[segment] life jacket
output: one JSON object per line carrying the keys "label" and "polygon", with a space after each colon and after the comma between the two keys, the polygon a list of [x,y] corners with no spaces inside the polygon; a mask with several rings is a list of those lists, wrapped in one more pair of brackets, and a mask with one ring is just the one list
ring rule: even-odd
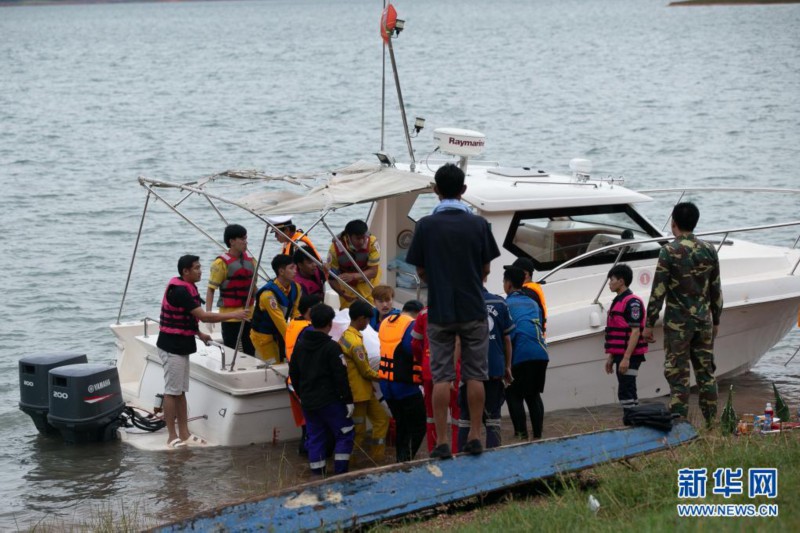
{"label": "life jacket", "polygon": [[[370,247],[373,239],[373,235],[370,235],[363,248],[355,251],[348,249],[347,252],[352,256],[359,268],[363,271],[368,267],[368,263]],[[345,248],[341,245],[339,241],[334,240],[334,244],[336,252],[340,272],[352,273],[357,271],[353,263],[345,252]],[[340,240],[343,245],[346,242],[350,242],[347,237],[342,236]]]}
{"label": "life jacket", "polygon": [[[607,326],[605,332],[605,352],[614,355],[624,355],[631,333],[631,328],[628,324],[624,315],[627,303],[630,299],[635,298],[641,302],[641,299],[631,293],[626,296],[616,301],[608,311],[608,315]],[[640,356],[645,354],[648,350],[648,344],[641,334],[631,356]],[[640,323],[641,328],[645,327],[646,312],[642,304],[642,315]]]}
{"label": "life jacket", "polygon": [[402,341],[408,327],[414,319],[406,315],[401,314],[387,318],[381,323],[379,334],[381,358],[378,373],[379,379],[396,382],[422,384],[421,366],[414,358],[412,353],[403,348]]}
{"label": "life jacket", "polygon": [[314,278],[308,278],[302,275],[298,269],[298,271],[295,277],[295,282],[299,284],[303,290],[304,294],[312,295],[317,294],[324,295],[324,287],[325,279],[319,268],[316,268],[314,272]]}
{"label": "life jacket", "polygon": [[528,282],[523,285],[523,292],[538,303],[542,311],[542,328],[543,332],[546,332],[547,313],[547,306],[546,301],[541,284],[534,282]]}
{"label": "life jacket", "polygon": [[260,308],[259,302],[262,294],[266,291],[272,292],[277,300],[280,309],[287,323],[292,314],[299,291],[299,286],[294,282],[290,282],[290,291],[288,295],[277,284],[274,279],[267,283],[257,292],[255,300],[256,302],[252,319],[251,329],[259,333],[276,336],[280,336],[278,331],[273,321],[268,312]]}
{"label": "life jacket", "polygon": [[319,254],[312,242],[301,230],[297,230],[291,237],[291,241],[284,244],[281,253],[285,255],[293,255],[296,246],[304,245],[308,247],[317,260],[321,260]]}
{"label": "life jacket", "polygon": [[220,286],[220,294],[218,302],[218,307],[245,307],[255,269],[255,261],[253,257],[245,251],[239,258],[235,258],[226,252],[218,257],[223,260],[227,267],[227,276]]}
{"label": "life jacket", "polygon": [[178,277],[174,277],[169,281],[163,296],[162,301],[159,326],[160,331],[164,333],[190,336],[194,336],[199,332],[198,321],[190,312],[183,308],[174,306],[168,302],[167,295],[171,287],[185,287],[189,293],[198,305],[202,305],[202,301],[199,295],[197,288],[194,283],[187,282]]}
{"label": "life jacket", "polygon": [[294,347],[298,341],[299,337],[306,328],[311,326],[311,322],[302,318],[298,318],[290,321],[287,327],[285,341],[287,363],[291,358]]}

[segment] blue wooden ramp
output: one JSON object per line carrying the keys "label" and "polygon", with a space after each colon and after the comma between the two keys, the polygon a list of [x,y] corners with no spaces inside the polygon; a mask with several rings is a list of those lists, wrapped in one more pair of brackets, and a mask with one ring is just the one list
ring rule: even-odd
{"label": "blue wooden ramp", "polygon": [[529,443],[522,443],[489,450],[478,456],[457,456],[450,460],[424,460],[360,471],[309,483],[253,500],[220,508],[158,529],[158,531],[265,531],[337,530],[394,518],[436,506],[516,486],[558,474],[577,471],[594,465],[658,451],[687,442],[698,436],[691,424],[684,422],[677,425],[668,433],[644,427],[608,430]]}

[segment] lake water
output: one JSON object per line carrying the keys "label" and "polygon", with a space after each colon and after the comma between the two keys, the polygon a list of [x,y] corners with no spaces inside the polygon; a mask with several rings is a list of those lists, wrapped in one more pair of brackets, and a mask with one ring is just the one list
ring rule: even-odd
{"label": "lake water", "polygon": [[[111,510],[138,508],[149,520],[163,522],[303,479],[292,448],[265,446],[174,454],[147,454],[118,445],[72,447],[38,436],[29,418],[18,410],[17,360],[24,355],[56,351],[82,352],[95,362],[113,361],[114,345],[107,325],[116,319],[144,198],[137,175],[183,182],[229,168],[259,168],[273,173],[318,171],[373,157],[380,146],[381,46],[377,32],[381,1],[266,0],[0,8],[0,272],[6,272],[6,312],[0,345],[0,495],[0,530],[78,523]],[[630,187],[697,185],[797,187],[800,138],[800,5],[668,8],[666,0],[430,1],[397,2],[407,28],[394,44],[409,117],[425,116],[428,125],[414,144],[420,157],[432,150],[431,130],[445,126],[478,129],[487,135],[486,159],[561,171],[572,157],[592,158],[597,175],[624,175]],[[193,250],[208,266],[215,253],[210,244],[161,208],[148,220],[141,252],[149,260],[136,267],[123,319],[156,314],[163,286],[178,256]],[[796,329],[747,375],[736,379],[738,409],[757,411],[770,396],[769,383],[775,379],[794,408],[800,400],[799,358],[783,367],[800,342]],[[700,230],[798,218],[797,199],[734,195],[705,204]],[[392,84],[387,91],[387,151],[402,159],[406,152]],[[756,240],[791,245],[797,229],[754,236]],[[665,220],[667,205],[655,206],[654,219]]]}

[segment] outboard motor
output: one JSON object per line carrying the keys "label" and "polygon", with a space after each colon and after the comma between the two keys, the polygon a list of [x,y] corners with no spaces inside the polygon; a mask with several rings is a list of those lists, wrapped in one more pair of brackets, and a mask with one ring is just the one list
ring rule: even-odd
{"label": "outboard motor", "polygon": [[47,418],[49,424],[58,430],[66,442],[71,443],[100,442],[114,440],[120,423],[119,416],[125,406],[122,396],[117,367],[100,364],[73,364],[52,369],[49,374],[49,393],[50,409]]}
{"label": "outboard motor", "polygon": [[21,410],[30,416],[39,432],[43,434],[53,434],[58,432],[47,422],[47,416],[50,408],[48,384],[48,374],[51,369],[61,366],[88,362],[86,355],[62,353],[64,354],[41,354],[24,357],[19,362],[20,398],[19,406]]}

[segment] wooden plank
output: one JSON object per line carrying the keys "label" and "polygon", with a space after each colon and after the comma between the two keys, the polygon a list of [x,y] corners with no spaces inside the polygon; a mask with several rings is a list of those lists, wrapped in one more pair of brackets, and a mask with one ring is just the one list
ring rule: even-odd
{"label": "wooden plank", "polygon": [[254,500],[224,507],[156,529],[165,532],[188,531],[273,531],[335,530],[394,518],[437,506],[527,483],[561,473],[569,473],[599,464],[657,451],[687,442],[698,436],[691,424],[682,422],[667,433],[644,427],[617,429],[507,446],[487,451],[478,456],[457,456],[451,460],[423,460],[356,472],[310,483]]}

